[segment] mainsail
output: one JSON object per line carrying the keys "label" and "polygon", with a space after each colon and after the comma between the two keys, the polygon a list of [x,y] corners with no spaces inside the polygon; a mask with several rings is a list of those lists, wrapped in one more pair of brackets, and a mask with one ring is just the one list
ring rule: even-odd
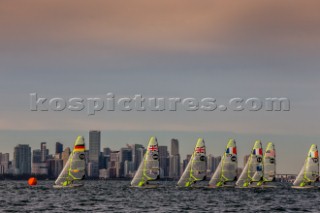
{"label": "mainsail", "polygon": [[155,137],[151,137],[145,154],[143,160],[140,165],[131,183],[131,186],[137,187],[141,187],[147,185],[149,180],[150,181],[155,180],[159,178],[160,171],[159,166],[159,160],[158,143],[156,138]]}
{"label": "mainsail", "polygon": [[261,142],[260,140],[257,140],[254,145],[246,165],[241,174],[236,184],[239,187],[247,187],[253,182],[255,182],[260,181],[263,175],[263,171],[262,158],[263,152]]}
{"label": "mainsail", "polygon": [[85,174],[85,155],[84,150],[85,152],[85,146],[84,139],[82,136],[78,136],[75,142],[74,148],[71,154],[70,155],[68,160],[62,171],[59,176],[55,182],[55,185],[62,186],[68,186],[77,180],[81,180],[84,178]]}
{"label": "mainsail", "polygon": [[312,144],[308,153],[307,157],[303,166],[299,174],[293,184],[295,186],[305,187],[306,185],[310,185],[311,183],[316,182],[319,177],[319,159],[317,145],[313,144]]}
{"label": "mainsail", "polygon": [[219,187],[224,186],[226,182],[231,182],[236,180],[237,176],[237,164],[238,166],[237,159],[237,152],[236,143],[234,139],[230,139],[227,145],[226,149],[218,166],[210,181],[209,180],[209,185],[213,187]]}
{"label": "mainsail", "polygon": [[276,170],[276,153],[274,144],[271,142],[270,141],[267,145],[267,147],[263,157],[263,177],[261,181],[259,181],[257,185],[259,186],[265,183],[266,182],[271,182],[275,180]]}
{"label": "mainsail", "polygon": [[204,180],[206,177],[207,162],[206,153],[206,149],[204,140],[201,138],[199,138],[196,144],[194,151],[188,164],[180,179],[177,184],[182,187],[189,187],[191,186],[198,181]]}

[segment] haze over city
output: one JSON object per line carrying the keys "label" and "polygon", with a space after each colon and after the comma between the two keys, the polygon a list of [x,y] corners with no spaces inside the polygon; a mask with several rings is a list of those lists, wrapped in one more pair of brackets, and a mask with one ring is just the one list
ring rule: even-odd
{"label": "haze over city", "polygon": [[[320,52],[319,1],[293,2],[288,0],[280,1],[258,1],[248,0],[236,2],[226,1],[202,1],[201,5],[196,1],[170,1],[152,2],[144,0],[132,1],[92,1],[88,2],[70,1],[31,1],[26,2],[4,1],[0,3],[0,20],[7,20],[0,22],[0,152],[9,153],[12,160],[13,148],[18,144],[29,144],[34,149],[39,148],[40,142],[46,141],[49,149],[53,151],[57,140],[71,148],[77,135],[83,135],[87,143],[89,130],[101,130],[101,146],[117,150],[126,145],[135,143],[147,145],[150,136],[156,136],[160,145],[169,145],[172,138],[179,139],[181,159],[191,153],[198,136],[205,139],[208,154],[221,155],[229,138],[234,138],[237,142],[240,166],[244,155],[248,155],[255,140],[260,139],[265,145],[270,141],[275,143],[277,151],[277,172],[282,173],[297,173],[301,167],[311,143],[320,144],[319,123],[320,85],[319,58]],[[118,97],[130,97],[136,94],[141,94],[146,97],[190,97],[199,98],[212,97],[223,103],[234,97],[250,98],[287,97],[291,102],[290,111],[213,111],[182,111],[144,112],[102,111],[90,116],[82,112],[30,111],[30,92],[46,97],[103,97],[111,91]]]}

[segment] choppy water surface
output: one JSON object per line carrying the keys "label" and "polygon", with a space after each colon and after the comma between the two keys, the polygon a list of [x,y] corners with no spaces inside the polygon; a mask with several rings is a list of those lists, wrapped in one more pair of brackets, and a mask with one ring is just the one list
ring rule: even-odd
{"label": "choppy water surface", "polygon": [[320,212],[320,189],[314,189],[296,190],[285,186],[275,189],[209,189],[205,188],[183,189],[176,188],[174,182],[163,182],[164,187],[153,189],[143,189],[129,188],[129,181],[86,181],[84,187],[71,189],[52,189],[52,181],[40,181],[36,187],[29,187],[25,181],[0,181],[0,212],[91,212]]}

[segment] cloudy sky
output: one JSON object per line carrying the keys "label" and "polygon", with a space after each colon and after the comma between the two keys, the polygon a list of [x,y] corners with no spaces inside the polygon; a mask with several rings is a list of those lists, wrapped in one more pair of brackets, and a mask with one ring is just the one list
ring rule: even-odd
{"label": "cloudy sky", "polygon": [[[144,0],[128,1],[40,1],[0,1],[0,152],[11,152],[16,144],[28,143],[34,148],[39,147],[41,141],[47,141],[52,152],[55,141],[61,141],[66,145],[71,145],[76,135],[81,134],[88,138],[89,129],[98,129],[102,131],[102,145],[117,149],[128,143],[139,143],[146,144],[149,136],[156,135],[161,145],[169,145],[170,138],[179,138],[182,157],[192,150],[197,137],[204,137],[209,153],[220,156],[229,137],[234,137],[238,143],[240,158],[249,153],[255,139],[261,139],[265,145],[270,140],[276,144],[278,156],[278,173],[296,173],[300,168],[310,145],[320,142],[319,124],[320,84],[320,24],[319,1],[263,0],[228,1],[182,1],[172,0],[150,1]],[[118,97],[130,97],[136,94],[141,94],[146,97],[193,97],[197,98],[212,97],[224,103],[229,99],[235,97],[249,98],[286,97],[291,100],[291,110],[287,112],[233,112],[229,111],[197,112],[178,111],[174,112],[115,112],[101,111],[90,117],[84,112],[30,112],[29,107],[29,94],[34,92],[43,97],[102,97],[110,91]]]}

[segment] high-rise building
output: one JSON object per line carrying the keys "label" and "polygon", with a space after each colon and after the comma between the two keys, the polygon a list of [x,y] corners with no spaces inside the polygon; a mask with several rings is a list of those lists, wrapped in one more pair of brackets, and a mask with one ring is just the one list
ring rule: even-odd
{"label": "high-rise building", "polygon": [[171,155],[178,155],[179,153],[179,141],[176,139],[171,139]]}
{"label": "high-rise building", "polygon": [[121,168],[120,159],[120,151],[112,151],[110,154],[110,161],[108,167],[109,173],[110,171],[109,177],[111,178],[120,177],[120,166]]}
{"label": "high-rise building", "polygon": [[124,173],[125,173],[124,171],[125,161],[131,162],[132,160],[132,149],[128,148],[121,148],[120,151],[119,156],[120,154],[119,158],[120,164],[120,171],[119,173],[120,177],[124,177]]}
{"label": "high-rise building", "polygon": [[107,147],[105,148],[103,148],[103,155],[105,156],[110,155],[111,151],[111,149]]}
{"label": "high-rise building", "polygon": [[133,177],[134,170],[133,169],[133,162],[131,161],[125,161],[124,164],[124,177]]}
{"label": "high-rise building", "polygon": [[47,159],[49,154],[49,151],[46,147],[46,142],[41,142],[40,146],[41,152],[41,162],[46,162]]}
{"label": "high-rise building", "polygon": [[166,146],[158,146],[159,152],[160,169],[160,178],[168,177],[169,175],[169,158],[168,147]]}
{"label": "high-rise building", "polygon": [[9,157],[9,153],[0,153],[0,173],[1,175],[6,174],[8,173],[9,167],[9,162],[10,164]]}
{"label": "high-rise building", "polygon": [[59,142],[56,142],[55,149],[55,153],[58,154],[62,153],[63,151],[63,144]]}
{"label": "high-rise building", "polygon": [[88,171],[88,176],[91,177],[99,177],[99,165],[101,141],[101,132],[99,131],[93,130],[89,132],[89,156],[90,170],[90,174]]}
{"label": "high-rise building", "polygon": [[32,151],[32,163],[41,163],[41,150],[40,149],[36,149]]}
{"label": "high-rise building", "polygon": [[170,156],[169,165],[170,165],[169,168],[169,176],[170,178],[174,178],[176,179],[180,177],[180,169],[181,171],[180,167],[181,163],[180,162],[180,155],[178,154],[176,155],[172,155]]}
{"label": "high-rise building", "polygon": [[180,167],[181,163],[179,151],[179,141],[176,139],[171,139],[171,154],[169,162],[169,177],[174,178],[179,178],[180,176]]}
{"label": "high-rise building", "polygon": [[47,162],[42,162],[42,150],[40,149],[36,149],[32,151],[32,169],[31,173],[37,175],[48,175],[48,171]]}
{"label": "high-rise building", "polygon": [[15,174],[31,174],[31,149],[29,145],[25,145],[19,144],[14,148],[13,163],[13,169]]}
{"label": "high-rise building", "polygon": [[63,168],[63,160],[61,159],[52,159],[48,160],[48,173],[49,177],[53,178],[57,178],[62,170]]}
{"label": "high-rise building", "polygon": [[132,149],[132,159],[134,170],[135,171],[137,170],[139,166],[141,161],[142,161],[144,152],[144,149],[143,145],[139,144],[130,144],[132,145],[127,145],[128,147]]}

